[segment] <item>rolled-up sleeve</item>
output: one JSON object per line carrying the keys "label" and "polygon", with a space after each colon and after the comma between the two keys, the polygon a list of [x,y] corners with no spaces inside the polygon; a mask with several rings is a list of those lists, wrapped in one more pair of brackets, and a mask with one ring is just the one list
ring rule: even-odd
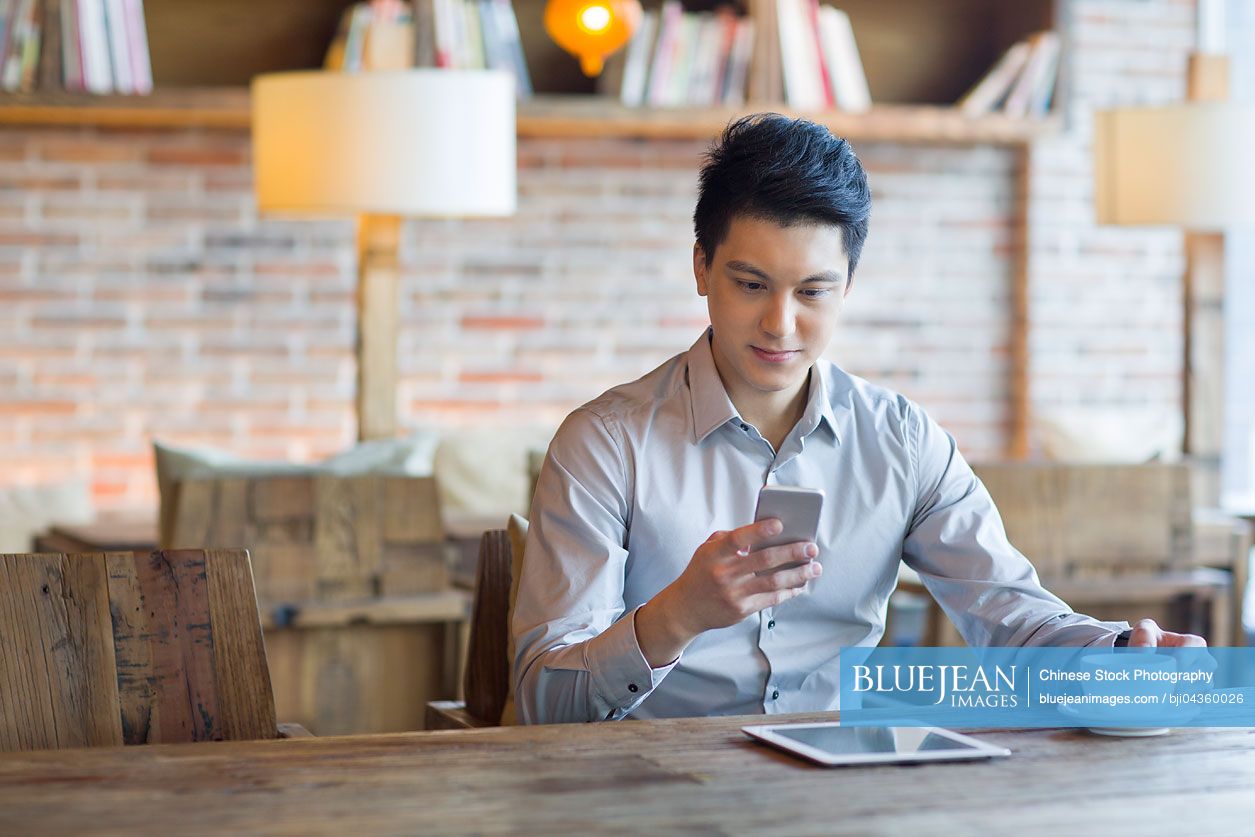
{"label": "rolled-up sleeve", "polygon": [[626,612],[623,594],[632,488],[621,439],[613,422],[584,408],[569,415],[553,440],[538,479],[512,626],[516,650],[513,671],[517,707],[523,723],[549,723],[618,719],[626,716],[657,687],[674,665],[652,670],[640,649],[634,625],[636,610]]}
{"label": "rolled-up sleeve", "polygon": [[974,646],[1112,646],[1116,635],[1129,627],[1127,622],[1104,622],[1074,612],[1067,604],[1043,588],[1030,561],[1010,544],[991,496],[958,451],[955,440],[913,403],[905,412],[905,433],[911,452],[916,507],[904,544],[903,559],[917,574],[968,643]]}

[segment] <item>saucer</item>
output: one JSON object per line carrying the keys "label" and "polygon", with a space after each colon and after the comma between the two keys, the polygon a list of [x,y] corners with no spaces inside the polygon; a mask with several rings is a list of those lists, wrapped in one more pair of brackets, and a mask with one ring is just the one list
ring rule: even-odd
{"label": "saucer", "polygon": [[[1077,706],[1068,704],[1057,707],[1059,714],[1094,734],[1117,737],[1149,737],[1167,734],[1172,726],[1155,724],[1144,726],[1111,726],[1112,720],[1127,709],[1123,707],[1108,707],[1104,705]],[[1179,714],[1172,714],[1171,718],[1165,717],[1168,713],[1155,713],[1146,718],[1152,721],[1185,720],[1194,713],[1186,712]]]}

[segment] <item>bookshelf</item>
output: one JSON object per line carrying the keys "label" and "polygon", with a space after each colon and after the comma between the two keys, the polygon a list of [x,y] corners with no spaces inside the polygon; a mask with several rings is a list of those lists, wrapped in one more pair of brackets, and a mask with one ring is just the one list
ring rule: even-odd
{"label": "bookshelf", "polygon": [[[0,95],[0,125],[247,129],[249,124],[248,80],[258,72],[319,67],[346,0],[144,0],[156,90],[151,96],[95,96],[55,92]],[[953,145],[987,144],[1021,146],[1059,129],[1059,118],[1017,119],[995,114],[974,118],[962,116],[952,104],[993,65],[1007,46],[1031,32],[1055,26],[1056,0],[841,0],[836,4],[851,16],[875,106],[868,113],[796,113],[820,121],[851,140]],[[518,106],[518,131],[524,137],[612,137],[646,139],[708,139],[737,114],[765,109],[795,114],[781,103],[753,102],[742,108],[627,108],[594,93],[596,82],[581,75],[576,61],[550,41],[540,25],[545,0],[514,0],[537,97]],[[714,0],[686,0],[686,9],[714,9]]]}

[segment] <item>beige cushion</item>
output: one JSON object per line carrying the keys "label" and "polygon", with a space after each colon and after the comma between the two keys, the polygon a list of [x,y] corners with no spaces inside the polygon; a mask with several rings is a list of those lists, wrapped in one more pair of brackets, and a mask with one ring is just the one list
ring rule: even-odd
{"label": "beige cushion", "polygon": [[513,674],[515,647],[512,630],[513,618],[518,592],[526,540],[529,527],[529,520],[517,514],[511,514],[507,524],[507,532],[511,545],[511,582],[507,620],[510,676],[508,680],[507,696],[503,709],[500,723],[504,726],[518,724],[514,697]]}
{"label": "beige cushion", "polygon": [[55,524],[80,524],[93,522],[94,508],[89,486],[85,480],[75,479],[57,483],[0,487],[0,553],[22,553],[31,551],[34,536]]}
{"label": "beige cushion", "polygon": [[437,437],[434,433],[422,432],[403,438],[365,442],[319,463],[306,464],[277,461],[257,461],[244,459],[228,452],[207,448],[197,449],[181,448],[158,441],[153,442],[160,502],[159,531],[160,541],[164,546],[172,543],[175,511],[172,492],[175,484],[185,480],[224,477],[302,476],[322,473],[349,476],[368,474],[400,474],[410,476],[427,476],[431,475]]}
{"label": "beige cushion", "polygon": [[1158,409],[1140,409],[1133,407],[1073,407],[1045,411],[1034,417],[1034,430],[1046,458],[1060,462],[1104,464],[1139,464],[1154,460],[1175,462],[1181,448],[1183,428],[1180,413]]}
{"label": "beige cushion", "polygon": [[433,471],[439,491],[442,511],[456,518],[485,518],[500,520],[511,514],[527,514],[530,506],[532,488],[529,473],[529,451],[547,446],[553,434],[550,428],[522,427],[518,428],[482,428],[444,433],[435,453]]}

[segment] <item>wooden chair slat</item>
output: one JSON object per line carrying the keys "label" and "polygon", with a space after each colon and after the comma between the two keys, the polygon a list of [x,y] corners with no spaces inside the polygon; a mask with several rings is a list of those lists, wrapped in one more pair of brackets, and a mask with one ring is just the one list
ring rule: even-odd
{"label": "wooden chair slat", "polygon": [[505,530],[488,530],[481,539],[464,687],[467,709],[473,716],[498,724],[507,697],[509,684],[509,662],[508,657],[509,627],[507,623],[512,569],[510,540]]}
{"label": "wooden chair slat", "polygon": [[241,551],[217,550],[209,552],[206,568],[210,617],[213,628],[214,652],[214,672],[220,695],[222,737],[229,740],[243,740],[273,737],[277,725],[274,700],[252,577],[247,554]]}
{"label": "wooden chair slat", "polygon": [[248,556],[243,550],[175,550],[144,555],[125,553],[77,555],[0,555],[0,750],[10,750],[277,737],[278,733]]}
{"label": "wooden chair slat", "polygon": [[122,727],[117,712],[117,680],[111,641],[107,577],[103,554],[72,561],[61,555],[0,555],[0,750],[115,745],[122,743]]}

